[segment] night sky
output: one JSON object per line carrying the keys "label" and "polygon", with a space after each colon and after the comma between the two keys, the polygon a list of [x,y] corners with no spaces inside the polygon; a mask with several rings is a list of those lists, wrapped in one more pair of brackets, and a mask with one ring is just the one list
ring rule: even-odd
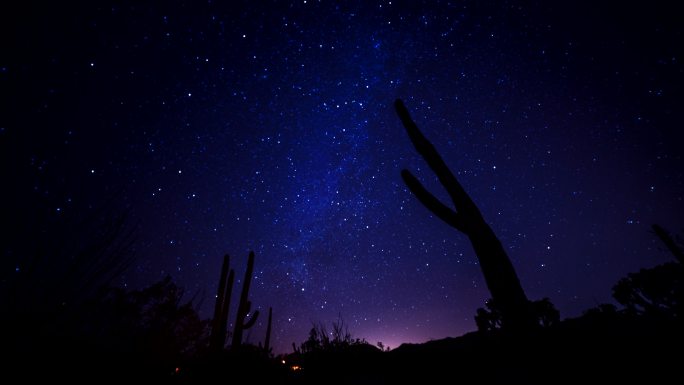
{"label": "night sky", "polygon": [[[62,228],[106,203],[128,213],[128,222],[136,229],[135,262],[114,284],[138,289],[169,275],[191,295],[203,296],[202,317],[210,317],[223,254],[228,252],[241,282],[248,251],[256,251],[256,268],[250,297],[257,308],[273,307],[275,352],[283,352],[306,338],[312,322],[333,322],[340,314],[354,336],[391,346],[459,335],[475,329],[473,315],[489,296],[469,239],[430,214],[404,187],[399,170],[408,168],[442,199],[447,194],[415,151],[394,112],[392,102],[401,97],[428,138],[432,140],[503,243],[531,300],[549,296],[566,318],[611,299],[611,286],[626,273],[671,260],[649,229],[655,222],[674,232],[681,232],[684,197],[682,116],[684,68],[682,24],[674,7],[643,2],[630,8],[554,2],[352,1],[301,1],[98,3],[2,6],[0,153],[2,180],[3,265],[3,277],[21,273],[34,246],[30,234],[44,226]],[[265,318],[248,335],[251,342],[263,341]]]}

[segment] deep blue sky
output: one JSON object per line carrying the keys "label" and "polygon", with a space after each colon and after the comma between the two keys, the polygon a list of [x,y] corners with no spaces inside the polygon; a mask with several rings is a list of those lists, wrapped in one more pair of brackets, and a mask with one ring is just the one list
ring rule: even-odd
{"label": "deep blue sky", "polygon": [[[412,147],[391,107],[394,98],[403,98],[417,123],[435,144],[506,247],[530,299],[549,297],[566,317],[610,299],[612,285],[625,273],[669,260],[648,229],[653,222],[680,232],[684,205],[681,119],[683,70],[682,27],[673,8],[645,2],[631,8],[518,1],[484,5],[480,2],[308,1],[287,2],[163,2],[140,5],[127,2],[3,8],[3,46],[9,47],[1,57],[3,210],[19,231],[35,231],[38,216],[51,223],[81,216],[113,195],[137,229],[136,262],[116,283],[130,287],[143,287],[169,274],[190,293],[205,295],[203,316],[209,317],[223,253],[231,254],[240,280],[249,249],[257,253],[251,300],[258,309],[274,308],[276,352],[304,340],[312,322],[331,322],[341,315],[354,335],[391,346],[459,335],[475,328],[473,315],[489,296],[468,239],[429,214],[404,187],[398,172],[407,167],[443,198],[445,194]],[[19,272],[28,257],[17,248],[5,250],[3,275]],[[265,326],[262,321],[251,334],[251,342],[262,341]]]}

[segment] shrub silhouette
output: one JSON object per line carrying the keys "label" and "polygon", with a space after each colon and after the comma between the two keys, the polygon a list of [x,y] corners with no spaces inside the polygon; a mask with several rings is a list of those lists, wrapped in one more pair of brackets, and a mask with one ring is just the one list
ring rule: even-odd
{"label": "shrub silhouette", "polygon": [[613,289],[613,297],[629,311],[638,314],[679,318],[683,317],[684,295],[684,269],[681,263],[670,262],[650,268],[640,270],[636,273],[629,273],[627,277],[620,279]]}
{"label": "shrub silhouette", "polygon": [[283,357],[282,361],[289,370],[294,383],[314,384],[323,383],[383,383],[383,352],[363,339],[353,337],[341,316],[337,321],[333,322],[330,330],[322,323],[313,324],[307,339],[298,346],[293,342],[293,353]]}
{"label": "shrub silhouette", "polygon": [[168,277],[144,289],[131,291],[116,288],[107,290],[102,298],[93,302],[92,308],[94,316],[90,318],[91,324],[100,326],[95,333],[100,336],[103,344],[103,349],[135,356],[144,362],[151,361],[171,367],[199,353],[206,344],[208,335],[208,322],[200,319],[192,300],[182,304],[184,292]]}
{"label": "shrub silhouette", "polygon": [[106,375],[108,379],[142,378],[161,379],[170,376],[176,367],[182,366],[202,352],[206,346],[208,334],[208,322],[200,319],[193,300],[183,302],[183,290],[173,283],[169,276],[146,288],[132,291],[119,288],[102,288],[97,296],[87,301],[77,309],[73,309],[64,325],[57,325],[47,333],[42,333],[42,344],[27,347],[25,352],[17,351],[17,355],[27,354],[11,369],[21,371],[22,378],[29,376],[43,376],[49,374],[51,378],[79,382],[89,379],[99,379]]}
{"label": "shrub silhouette", "polygon": [[365,339],[353,338],[347,326],[341,317],[332,323],[331,331],[329,332],[323,323],[314,324],[310,330],[308,339],[300,345],[296,351],[304,354],[326,351],[340,351],[356,345],[369,345]]}
{"label": "shrub silhouette", "polygon": [[682,248],[673,239],[666,230],[657,225],[653,225],[654,232],[661,240],[677,261],[669,262],[650,268],[641,269],[635,273],[631,273],[619,280],[613,288],[613,297],[631,313],[642,315],[680,319],[684,316],[684,269]]}
{"label": "shrub silhouette", "polygon": [[[132,247],[135,237],[135,227],[128,223],[128,215],[119,211],[112,202],[106,202],[86,211],[71,211],[56,219],[38,210],[32,219],[34,227],[25,230],[9,229],[11,235],[4,244],[3,257],[16,258],[16,269],[12,269],[13,274],[4,274],[9,270],[4,269],[0,281],[0,301],[3,307],[2,339],[12,353],[8,360],[6,376],[12,376],[12,371],[29,376],[41,376],[41,371],[21,370],[26,367],[47,366],[58,366],[73,357],[82,358],[94,357],[93,352],[102,352],[106,336],[100,335],[102,323],[93,319],[101,309],[92,307],[96,304],[102,305],[103,297],[109,286],[136,259]],[[59,372],[54,372],[53,377],[59,377]]]}
{"label": "shrub silhouette", "polygon": [[[531,301],[529,305],[537,326],[547,328],[557,325],[560,321],[560,313],[548,298],[544,298],[536,301]],[[475,317],[475,321],[479,331],[483,332],[496,330],[501,328],[502,324],[502,315],[499,307],[494,300],[490,299],[486,301],[486,308],[478,308]]]}

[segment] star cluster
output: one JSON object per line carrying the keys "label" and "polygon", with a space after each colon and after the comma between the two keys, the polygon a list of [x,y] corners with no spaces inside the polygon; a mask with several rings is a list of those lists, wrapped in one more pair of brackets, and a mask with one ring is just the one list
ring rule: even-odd
{"label": "star cluster", "polygon": [[[428,213],[401,183],[400,169],[410,168],[429,189],[448,202],[435,177],[413,149],[391,107],[394,98],[402,98],[429,139],[433,141],[504,244],[530,298],[549,297],[566,317],[610,299],[610,287],[625,273],[668,260],[648,230],[653,222],[678,231],[684,211],[680,122],[676,118],[682,103],[682,28],[666,5],[643,9],[582,4],[553,5],[542,2],[505,2],[497,5],[465,1],[306,2],[164,2],[156,5],[121,2],[73,5],[56,4],[4,14],[8,52],[0,61],[4,104],[10,111],[2,117],[3,209],[18,227],[30,228],[37,213],[51,221],[92,210],[108,198],[127,210],[137,229],[136,261],[117,281],[118,286],[140,287],[171,274],[187,291],[204,297],[203,315],[209,317],[223,253],[230,253],[240,281],[249,249],[257,254],[251,301],[260,309],[274,308],[276,351],[286,351],[293,341],[303,341],[313,321],[329,323],[341,315],[354,335],[391,346],[459,335],[475,328],[473,315],[489,296],[468,239]],[[14,251],[5,257],[8,271],[19,272],[26,259]],[[261,341],[263,318],[248,338]]]}

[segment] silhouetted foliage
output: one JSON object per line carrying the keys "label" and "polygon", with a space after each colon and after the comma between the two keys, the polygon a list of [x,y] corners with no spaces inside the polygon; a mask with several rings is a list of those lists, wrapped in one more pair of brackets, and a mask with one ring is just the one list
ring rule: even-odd
{"label": "silhouetted foliage", "polygon": [[72,312],[78,312],[84,302],[91,299],[130,266],[135,257],[132,251],[134,231],[127,223],[127,214],[116,214],[106,207],[101,207],[85,218],[66,218],[62,224],[50,224],[48,228],[33,234],[33,243],[27,245],[21,252],[22,262],[18,263],[12,275],[2,277],[1,281],[0,300],[4,305],[6,311],[18,325],[34,322],[43,326],[33,326],[40,327],[55,323],[60,318],[70,318]]}
{"label": "silhouetted foliage", "polygon": [[[183,302],[183,291],[168,277],[148,287],[138,290],[127,290],[119,288],[102,288],[99,294],[69,311],[68,316],[57,318],[50,328],[43,328],[40,334],[34,337],[41,339],[16,351],[17,368],[38,366],[49,368],[52,378],[67,379],[81,381],[87,378],[97,378],[106,374],[111,378],[129,378],[134,375],[160,379],[171,375],[176,367],[182,365],[202,353],[208,342],[208,321],[201,320],[192,301]],[[29,372],[31,376],[40,376],[46,373]]]}
{"label": "silhouetted foliage", "polygon": [[528,300],[513,266],[498,238],[487,223],[476,205],[455,177],[433,145],[420,131],[401,100],[395,100],[396,111],[417,151],[424,159],[447,191],[453,203],[455,210],[442,203],[432,194],[407,170],[402,170],[401,175],[406,185],[421,203],[434,214],[448,224],[468,236],[476,253],[488,288],[500,311],[501,326],[510,330],[524,331],[533,328],[536,323],[528,305]]}
{"label": "silhouetted foliage", "polygon": [[601,318],[605,319],[610,318],[615,318],[618,313],[617,307],[612,304],[601,304],[597,306],[584,311],[582,316],[583,318],[594,319]]}
{"label": "silhouetted foliage", "polygon": [[555,307],[551,301],[547,298],[543,298],[543,299],[531,302],[532,311],[539,325],[539,326],[548,328],[558,324],[560,321],[560,313]]}
{"label": "silhouetted foliage", "polygon": [[391,349],[391,347],[389,346],[385,346],[383,342],[379,341],[376,344],[377,347],[382,351],[390,351]]}
{"label": "silhouetted foliage", "polygon": [[325,351],[336,351],[343,350],[355,345],[369,344],[365,339],[353,338],[347,326],[341,317],[332,323],[330,333],[323,323],[314,324],[310,330],[308,339],[300,345],[298,351],[304,354],[309,353]]}
{"label": "silhouetted foliage", "polygon": [[[528,306],[535,319],[537,326],[547,328],[556,325],[560,322],[560,313],[548,298],[529,302]],[[486,308],[478,308],[475,317],[475,321],[479,331],[485,332],[500,329],[502,325],[502,316],[500,308],[493,299],[486,300]]]}
{"label": "silhouetted foliage", "polygon": [[486,308],[478,308],[476,312],[475,319],[476,324],[479,331],[490,331],[499,329],[501,326],[501,315],[499,310],[492,299],[488,299],[485,303]]}
{"label": "silhouetted foliage", "polygon": [[293,342],[293,353],[285,356],[282,360],[285,366],[289,368],[294,383],[376,383],[382,378],[383,374],[381,367],[383,352],[363,339],[353,337],[343,319],[339,317],[332,325],[329,331],[323,323],[313,324],[308,339],[298,346]]}
{"label": "silhouetted foliage", "polygon": [[92,330],[102,338],[103,349],[132,355],[144,360],[152,360],[171,368],[188,359],[202,350],[208,342],[208,321],[201,321],[192,300],[182,304],[183,290],[171,281],[170,276],[144,289],[131,291],[120,289],[111,289],[106,292],[104,298],[93,303],[92,309],[96,311],[90,319],[93,324],[99,326],[99,330]]}
{"label": "silhouetted foliage", "polygon": [[639,314],[680,318],[684,315],[684,266],[677,262],[670,262],[650,268],[640,270],[636,273],[630,273],[613,287],[613,297],[629,311]]}
{"label": "silhouetted foliage", "polygon": [[653,225],[654,232],[672,254],[677,261],[665,263],[651,268],[644,268],[635,273],[630,273],[619,281],[613,288],[613,297],[631,313],[648,316],[681,319],[684,314],[684,265],[681,261],[684,254],[681,248],[665,229],[657,225]]}
{"label": "silhouetted foliage", "polygon": [[[35,226],[26,233],[15,234],[14,238],[21,240],[27,238],[31,240],[19,246],[14,240],[3,245],[3,256],[16,260],[16,268],[12,269],[13,275],[4,275],[0,281],[0,301],[4,309],[3,314],[2,340],[13,354],[9,359],[13,364],[8,367],[19,372],[27,366],[52,365],[69,362],[69,358],[91,357],[104,350],[102,325],[93,319],[102,309],[94,307],[96,303],[102,306],[103,294],[112,283],[134,260],[133,248],[134,228],[127,223],[127,215],[118,213],[113,204],[106,203],[97,208],[91,208],[84,213],[75,211],[58,217],[35,218]],[[27,370],[27,375],[41,375],[37,370]]]}

